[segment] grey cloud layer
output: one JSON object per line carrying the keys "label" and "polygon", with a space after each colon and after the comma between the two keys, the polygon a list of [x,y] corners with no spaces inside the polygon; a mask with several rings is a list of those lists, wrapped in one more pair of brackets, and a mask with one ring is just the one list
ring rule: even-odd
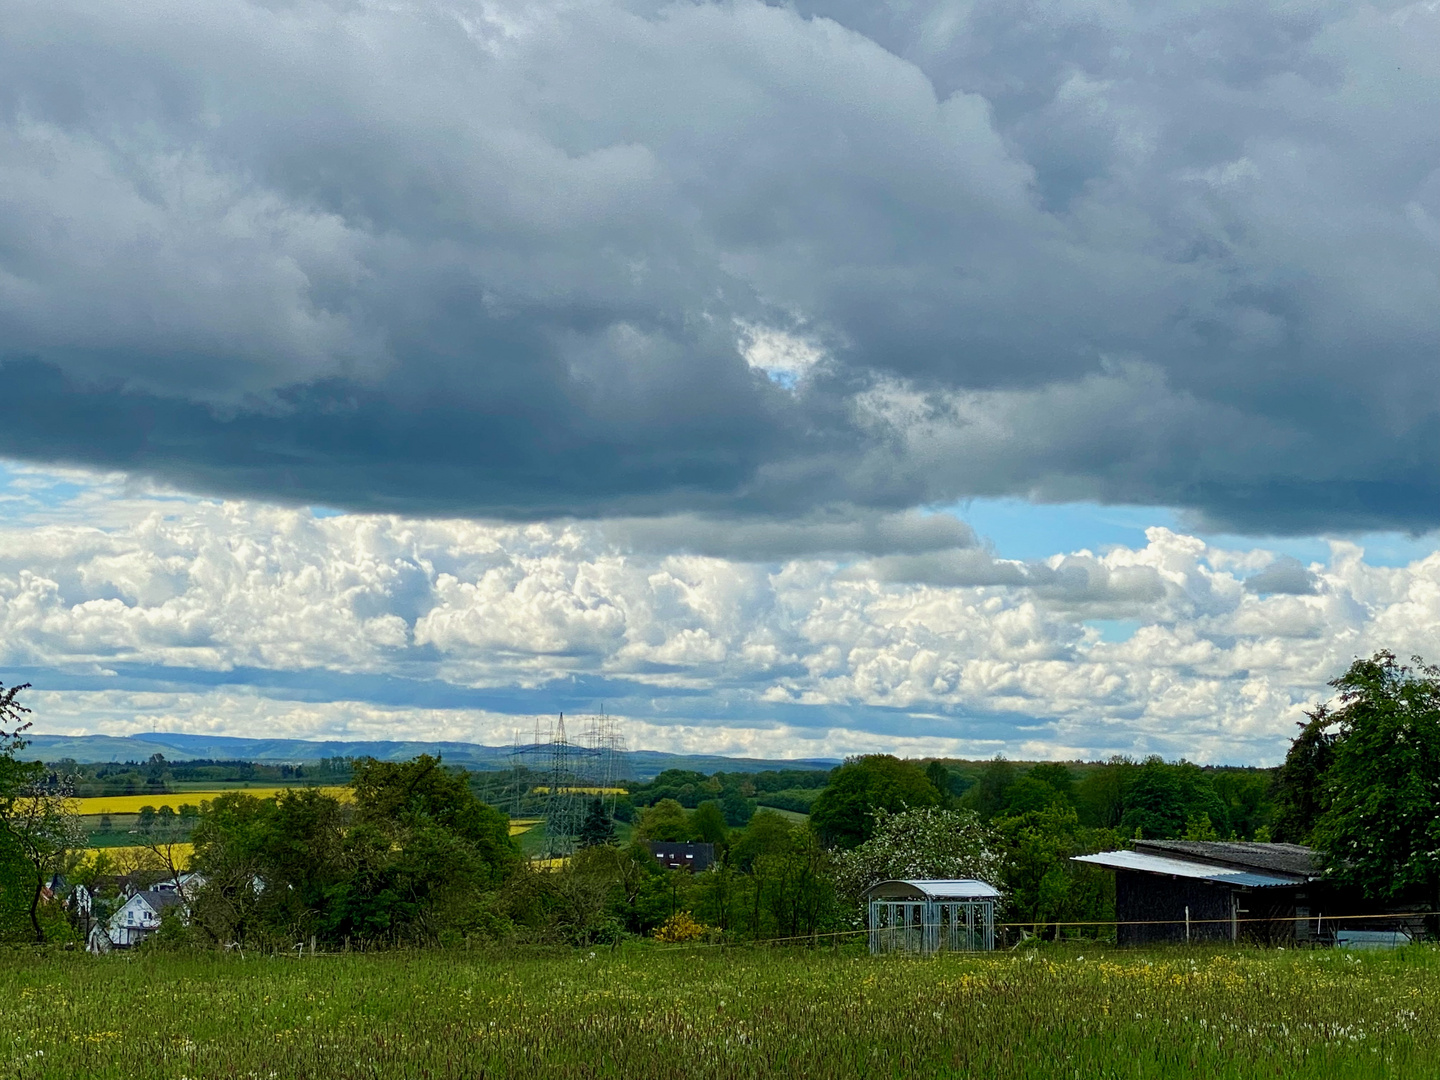
{"label": "grey cloud layer", "polygon": [[731,520],[686,514],[657,517],[606,520],[602,533],[613,542],[647,553],[688,553],[752,561],[775,561],[803,555],[818,556],[879,555],[933,553],[974,555],[987,565],[995,561],[977,547],[978,539],[967,524],[950,514],[910,512],[888,513],[820,513],[784,520],[745,518]]}
{"label": "grey cloud layer", "polygon": [[1245,587],[1248,591],[1263,594],[1311,595],[1317,592],[1319,583],[1317,576],[1292,557],[1282,557],[1261,571],[1246,579]]}
{"label": "grey cloud layer", "polygon": [[[0,0],[0,395],[26,405],[0,428],[0,453],[151,471],[183,486],[371,509],[534,518],[559,515],[819,516],[849,505],[880,512],[983,494],[1166,503],[1242,529],[1427,528],[1440,521],[1440,399],[1432,364],[1440,339],[1440,70],[1440,16],[1431,5],[820,3],[789,9],[737,4],[161,1],[141,6]],[[734,540],[773,553],[794,540],[755,534]]]}

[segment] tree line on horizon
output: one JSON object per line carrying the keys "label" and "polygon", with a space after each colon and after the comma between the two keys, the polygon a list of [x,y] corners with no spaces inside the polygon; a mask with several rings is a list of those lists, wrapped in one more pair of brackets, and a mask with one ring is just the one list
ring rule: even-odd
{"label": "tree line on horizon", "polygon": [[[266,799],[229,791],[184,814],[154,815],[138,838],[168,871],[178,870],[180,844],[193,843],[190,865],[204,880],[185,901],[189,919],[168,921],[158,941],[204,947],[236,943],[277,948],[312,939],[328,947],[458,943],[470,940],[614,942],[628,936],[703,934],[738,939],[811,936],[855,929],[862,890],[881,876],[979,876],[1003,890],[1005,919],[1043,926],[1114,919],[1113,876],[1070,857],[1125,846],[1138,838],[1284,840],[1315,845],[1329,873],[1378,897],[1440,898],[1440,736],[1440,670],[1379,653],[1335,679],[1336,702],[1310,711],[1279,770],[1209,768],[1154,758],[1074,765],[1055,763],[905,761],[886,754],[855,757],[830,771],[776,770],[763,774],[668,772],[630,787],[613,812],[597,798],[590,806],[576,852],[559,867],[541,867],[522,853],[504,812],[481,797],[488,781],[425,755],[407,762],[346,761],[352,799],[302,787]],[[106,859],[78,857],[83,841],[69,805],[75,781],[61,771],[17,757],[28,722],[16,688],[0,689],[0,940],[44,940],[74,934],[61,915],[39,900],[51,875],[102,882]],[[714,845],[716,864],[704,873],[667,870],[649,853],[648,841],[698,841]],[[802,800],[809,814],[763,804],[766,800]]]}

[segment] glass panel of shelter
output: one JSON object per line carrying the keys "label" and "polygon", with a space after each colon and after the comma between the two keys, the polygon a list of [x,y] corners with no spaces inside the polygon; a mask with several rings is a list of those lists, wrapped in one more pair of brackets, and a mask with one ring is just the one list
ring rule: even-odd
{"label": "glass panel of shelter", "polygon": [[870,948],[873,953],[904,952],[930,954],[939,951],[972,951],[993,949],[993,903],[989,901],[877,901],[870,903]]}

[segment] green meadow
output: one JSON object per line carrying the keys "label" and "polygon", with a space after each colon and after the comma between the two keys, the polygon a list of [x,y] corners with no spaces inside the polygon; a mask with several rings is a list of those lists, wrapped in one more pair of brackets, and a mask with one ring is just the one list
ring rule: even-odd
{"label": "green meadow", "polygon": [[169,1078],[493,1077],[616,1078],[872,1077],[1085,1078],[1214,1077],[1412,1078],[1440,1075],[1440,951],[1421,946],[1393,953],[1358,955],[1334,951],[1172,950],[1141,952],[1079,946],[985,955],[874,959],[850,947],[841,950],[676,948],[631,945],[616,951],[451,951],[295,956],[144,953],[93,958],[80,954],[11,952],[0,957],[0,1073],[8,1077]]}

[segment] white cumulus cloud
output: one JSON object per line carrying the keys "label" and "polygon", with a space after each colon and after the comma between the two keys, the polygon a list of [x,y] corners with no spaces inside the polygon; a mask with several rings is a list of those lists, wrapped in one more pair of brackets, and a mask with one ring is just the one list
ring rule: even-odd
{"label": "white cumulus cloud", "polygon": [[[606,523],[504,523],[315,513],[260,503],[206,501],[125,487],[122,477],[12,472],[0,542],[0,671],[20,672],[47,695],[40,726],[134,731],[147,725],[280,735],[400,731],[492,740],[536,714],[604,703],[656,746],[726,747],[797,756],[891,746],[970,754],[1160,752],[1204,759],[1270,761],[1279,756],[1297,718],[1353,656],[1381,647],[1440,656],[1440,552],[1398,567],[1370,565],[1356,545],[1334,541],[1328,561],[1305,566],[1261,550],[1216,549],[1202,539],[1157,526],[1140,546],[1062,553],[1036,563],[997,559],[957,530],[958,548],[879,558],[781,555],[768,560],[646,551],[631,544],[633,522],[610,536]],[[1278,565],[1293,588],[1256,588],[1250,582]]]}

